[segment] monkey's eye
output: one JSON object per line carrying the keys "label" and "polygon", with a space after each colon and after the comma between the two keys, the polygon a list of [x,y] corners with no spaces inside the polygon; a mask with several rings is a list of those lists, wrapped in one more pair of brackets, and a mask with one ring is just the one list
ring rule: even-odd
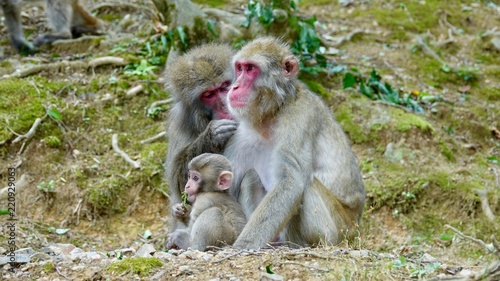
{"label": "monkey's eye", "polygon": [[199,177],[195,175],[194,177],[193,175],[193,179],[194,181],[198,181],[199,179]]}
{"label": "monkey's eye", "polygon": [[237,71],[240,72],[242,71],[242,65],[241,64],[237,64],[236,67]]}
{"label": "monkey's eye", "polygon": [[252,71],[254,69],[254,65],[250,64],[247,66],[247,71]]}
{"label": "monkey's eye", "polygon": [[225,82],[221,85],[220,89],[226,89],[230,86],[230,82],[227,81]]}
{"label": "monkey's eye", "polygon": [[202,94],[202,98],[206,99],[210,99],[215,94],[214,91],[207,91]]}

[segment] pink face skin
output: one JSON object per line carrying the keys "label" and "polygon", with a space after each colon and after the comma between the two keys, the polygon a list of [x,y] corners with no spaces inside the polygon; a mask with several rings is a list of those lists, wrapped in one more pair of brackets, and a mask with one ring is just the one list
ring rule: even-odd
{"label": "pink face skin", "polygon": [[231,107],[235,108],[240,107],[244,107],[248,101],[248,97],[251,91],[252,91],[252,87],[255,81],[260,75],[261,71],[257,64],[249,61],[239,60],[235,62],[235,70],[237,78],[236,82],[232,86],[228,94],[229,103]]}
{"label": "pink face skin", "polygon": [[190,203],[194,203],[197,195],[198,194],[200,190],[200,186],[202,182],[202,178],[200,173],[196,171],[192,170],[189,170],[188,175],[188,180],[185,186],[185,191],[188,195],[188,200]]}
{"label": "pink face skin", "polygon": [[233,119],[233,116],[229,112],[225,102],[226,101],[226,97],[229,91],[230,81],[226,81],[218,85],[213,86],[207,89],[202,93],[200,97],[201,101],[211,107],[214,111],[216,119]]}

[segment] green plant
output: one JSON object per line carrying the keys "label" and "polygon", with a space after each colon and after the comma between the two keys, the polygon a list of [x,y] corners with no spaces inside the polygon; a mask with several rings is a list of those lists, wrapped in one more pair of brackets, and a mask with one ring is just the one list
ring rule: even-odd
{"label": "green plant", "polygon": [[423,108],[419,105],[419,101],[425,96],[416,91],[411,93],[403,93],[399,90],[395,90],[390,84],[382,82],[382,78],[375,69],[372,70],[369,77],[365,78],[357,69],[353,68],[345,71],[343,82],[343,89],[353,88],[359,84],[359,91],[367,97],[373,100],[381,100],[393,104],[403,106],[415,112],[420,113],[424,112]]}
{"label": "green plant", "polygon": [[[300,66],[302,71],[314,75],[321,73],[335,73],[334,67],[326,58],[323,54],[325,50],[315,30],[315,25],[318,24],[316,16],[306,19],[302,18],[298,13],[296,2],[291,0],[287,7],[277,7],[283,1],[270,1],[267,5],[257,1],[250,0],[245,9],[246,20],[242,26],[249,27],[252,19],[254,17],[267,28],[271,26],[274,22],[281,22],[288,17],[288,23],[291,28],[290,34],[293,40],[291,47],[292,51],[300,58]],[[282,14],[284,10],[286,16]]]}
{"label": "green plant", "polygon": [[42,191],[47,192],[53,192],[55,191],[54,180],[50,180],[49,182],[42,181],[41,183],[37,185],[37,188]]}

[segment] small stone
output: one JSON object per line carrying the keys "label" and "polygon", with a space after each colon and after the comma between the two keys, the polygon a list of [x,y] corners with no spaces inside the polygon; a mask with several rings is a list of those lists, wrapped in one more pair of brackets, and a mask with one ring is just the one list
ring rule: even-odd
{"label": "small stone", "polygon": [[32,248],[21,248],[23,249],[16,250],[14,253],[17,255],[28,255],[30,256],[36,253]]}
{"label": "small stone", "polygon": [[71,254],[69,253],[77,247],[71,244],[67,244],[59,243],[54,245],[55,247],[59,248],[60,251],[59,254],[64,255],[66,255],[64,256]]}
{"label": "small stone", "polygon": [[179,255],[179,250],[175,249],[169,249],[168,252],[169,253],[175,256]]}
{"label": "small stone", "polygon": [[144,244],[139,248],[135,254],[136,257],[151,257],[156,251],[156,250],[153,245],[149,244]]}
{"label": "small stone", "polygon": [[73,249],[69,252],[70,257],[72,255],[73,255],[85,252],[81,249],[79,248],[75,248]]}
{"label": "small stone", "polygon": [[203,254],[201,258],[205,261],[207,262],[210,261],[213,256],[209,254],[205,254],[207,253]]}
{"label": "small stone", "polygon": [[151,277],[150,278],[149,280],[155,281],[157,280],[161,280],[164,276],[166,272],[165,270],[161,270],[155,274]]}
{"label": "small stone", "polygon": [[369,255],[369,251],[365,250],[351,250],[353,251],[349,251],[349,255],[351,255],[353,257],[368,257]]}
{"label": "small stone", "polygon": [[433,263],[438,262],[438,260],[429,254],[427,253],[426,253],[422,256],[421,261],[421,262],[426,263]]}
{"label": "small stone", "polygon": [[179,268],[178,269],[180,274],[185,274],[189,275],[193,273],[189,266],[179,266]]}
{"label": "small stone", "polygon": [[492,38],[490,42],[491,42],[493,46],[498,50],[496,51],[500,51],[500,37],[495,37],[493,38]]}
{"label": "small stone", "polygon": [[30,262],[30,256],[25,254],[16,254],[13,256],[4,256],[0,257],[0,265],[4,265],[12,263],[15,264],[21,264]]}
{"label": "small stone", "polygon": [[32,255],[31,254],[30,260],[33,262],[40,261],[44,261],[52,259],[50,258],[52,257],[47,254],[38,252],[40,253],[36,253]]}
{"label": "small stone", "polygon": [[123,256],[129,257],[135,254],[136,253],[135,249],[131,248],[122,248],[124,249],[119,249],[114,251],[115,253],[120,252],[121,252]]}
{"label": "small stone", "polygon": [[155,252],[153,256],[156,258],[157,258],[161,260],[168,260],[172,258],[174,256],[171,254],[166,252],[158,251],[160,252]]}
{"label": "small stone", "polygon": [[284,277],[280,275],[276,274],[272,274],[266,273],[262,272],[264,273],[261,273],[261,277],[260,280],[263,281],[280,281],[284,280]]}

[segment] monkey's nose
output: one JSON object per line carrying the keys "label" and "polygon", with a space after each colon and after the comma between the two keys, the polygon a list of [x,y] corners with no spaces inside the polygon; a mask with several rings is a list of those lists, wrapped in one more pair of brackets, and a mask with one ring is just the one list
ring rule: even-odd
{"label": "monkey's nose", "polygon": [[237,83],[233,85],[232,88],[234,90],[239,88],[239,83]]}

